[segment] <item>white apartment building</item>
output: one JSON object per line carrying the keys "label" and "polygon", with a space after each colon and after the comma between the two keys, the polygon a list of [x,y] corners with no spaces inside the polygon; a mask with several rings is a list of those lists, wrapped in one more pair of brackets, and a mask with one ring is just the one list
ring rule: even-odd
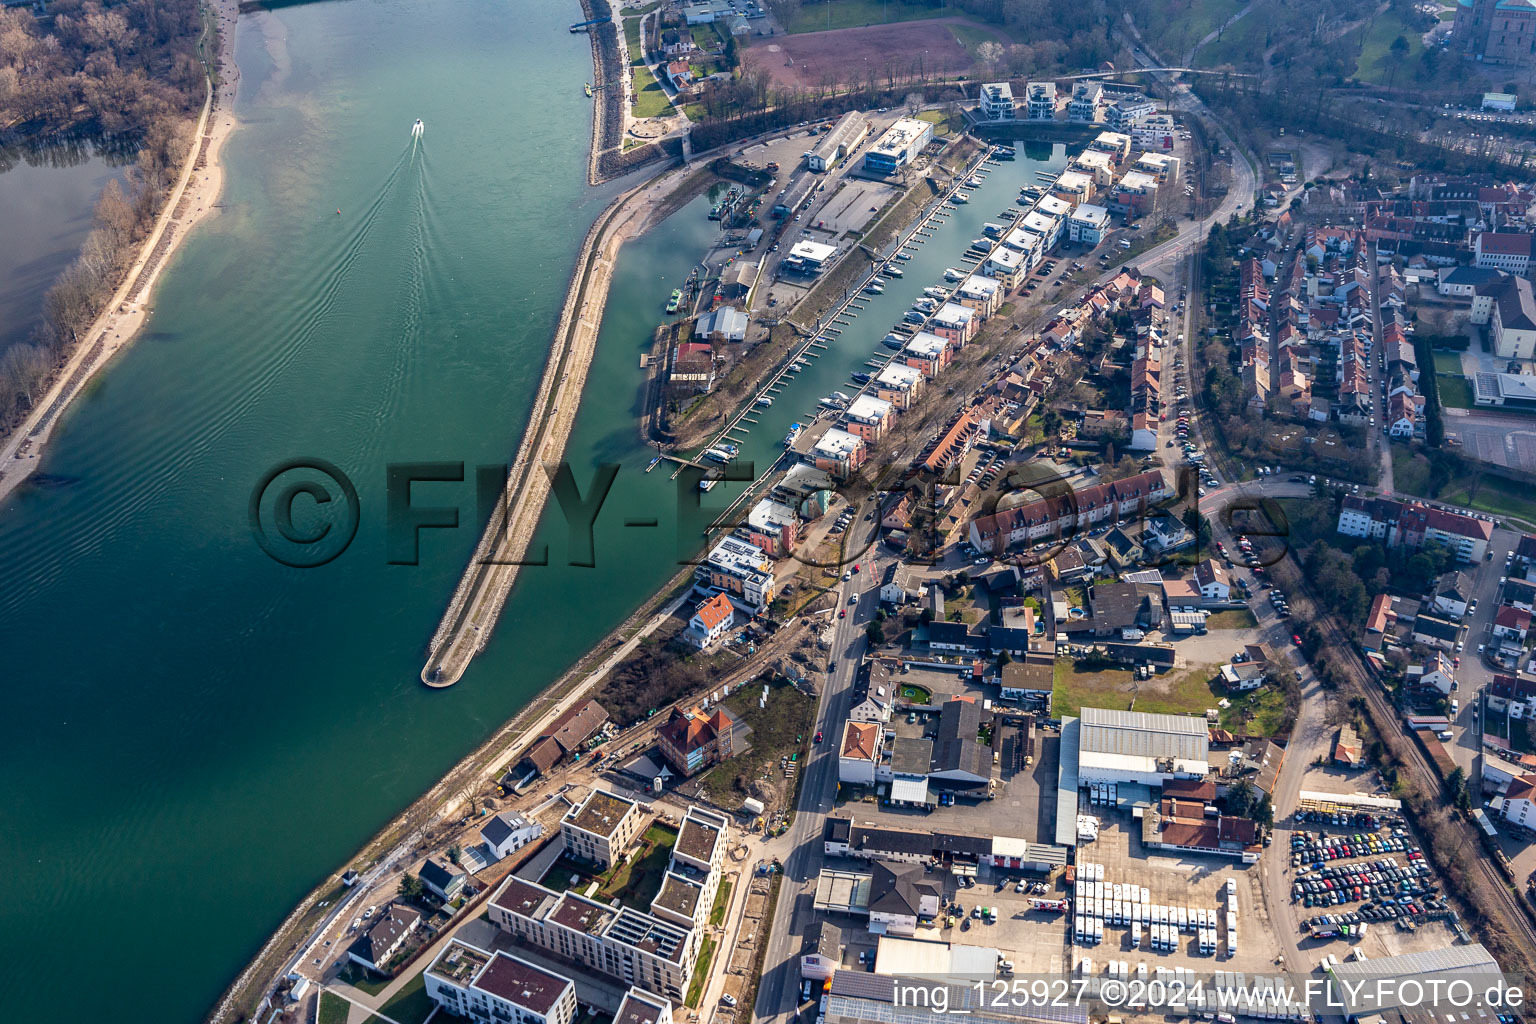
{"label": "white apartment building", "polygon": [[1055,120],[1058,104],[1057,83],[1045,81],[1043,82],[1029,82],[1026,89],[1027,116],[1028,120]]}
{"label": "white apartment building", "polygon": [[681,1001],[696,966],[702,932],[629,907],[615,907],[586,898],[572,891],[558,893],[510,874],[497,891],[487,909],[492,923],[515,938],[631,985]]}
{"label": "white apartment building", "polygon": [[578,1013],[574,982],[505,952],[493,953],[454,939],[423,973],[427,995],[447,1013],[481,1024],[571,1024]]}
{"label": "white apartment building", "polygon": [[600,789],[593,789],[582,802],[567,813],[561,824],[561,835],[565,851],[576,858],[601,865],[605,869],[614,864],[631,843],[641,827],[643,817],[636,803]]}
{"label": "white apartment building", "polygon": [[987,121],[1002,122],[1016,120],[1016,111],[1014,97],[1009,83],[1001,82],[982,85],[980,108],[983,116]]}

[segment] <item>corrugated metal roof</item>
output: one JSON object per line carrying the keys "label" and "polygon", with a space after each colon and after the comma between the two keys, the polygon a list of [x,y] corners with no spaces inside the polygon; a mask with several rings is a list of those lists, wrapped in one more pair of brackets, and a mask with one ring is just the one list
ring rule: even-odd
{"label": "corrugated metal roof", "polygon": [[1079,745],[1081,733],[1079,718],[1067,716],[1062,719],[1059,749],[1059,767],[1055,843],[1065,847],[1075,847],[1077,843],[1076,820],[1079,796]]}
{"label": "corrugated metal roof", "polygon": [[1208,755],[1208,726],[1202,718],[1085,707],[1080,710],[1081,728],[1080,750],[1145,757],[1169,757],[1203,761]]}
{"label": "corrugated metal roof", "polygon": [[1481,943],[1468,944],[1387,957],[1373,958],[1365,961],[1340,963],[1332,970],[1335,975],[1342,978],[1365,978],[1421,976],[1452,972],[1464,974],[1482,974],[1499,972],[1498,964]]}

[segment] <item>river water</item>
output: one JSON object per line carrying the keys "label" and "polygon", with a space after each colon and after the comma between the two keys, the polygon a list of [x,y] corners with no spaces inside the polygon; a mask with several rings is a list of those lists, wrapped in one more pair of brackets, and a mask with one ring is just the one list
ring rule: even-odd
{"label": "river water", "polygon": [[[301,896],[674,573],[694,534],[677,528],[678,485],[664,472],[642,473],[648,454],[638,440],[640,360],[669,291],[681,283],[715,229],[700,199],[623,252],[569,458],[583,492],[599,462],[623,465],[596,529],[596,568],[570,567],[559,516],[543,529],[552,564],[524,571],[491,644],[455,688],[431,692],[418,683],[424,648],[478,535],[471,484],[417,484],[415,505],[458,505],[464,529],[422,531],[419,566],[388,565],[384,511],[386,464],[402,461],[504,462],[520,438],[578,244],[615,189],[587,189],[589,42],[567,32],[576,4],[381,0],[291,7],[249,17],[239,40],[241,130],[228,143],[225,208],[187,243],[162,281],[149,328],[65,419],[42,475],[0,510],[0,641],[5,653],[0,723],[0,975],[10,1021],[194,1023]],[[331,461],[355,481],[363,514],[355,542],[335,561],[307,572],[273,563],[253,542],[246,508],[253,486],[274,464],[303,455]],[[867,313],[765,415],[743,456],[771,459],[787,426],[870,356],[904,304],[888,292],[891,309]],[[941,268],[1030,174],[1025,159],[1000,171],[919,258]],[[427,136],[413,147],[406,130],[419,116]]]}

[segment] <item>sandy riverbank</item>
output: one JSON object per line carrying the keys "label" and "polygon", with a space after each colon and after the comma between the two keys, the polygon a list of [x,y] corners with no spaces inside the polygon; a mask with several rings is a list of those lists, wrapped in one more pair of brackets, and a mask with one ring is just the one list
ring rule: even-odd
{"label": "sandy riverbank", "polygon": [[220,43],[214,68],[217,85],[209,88],[181,174],[117,290],[31,413],[0,446],[0,500],[4,499],[39,467],[55,425],[86,384],[133,340],[153,312],[150,302],[157,279],[179,246],[197,224],[212,215],[225,178],[218,154],[236,124],[231,110],[240,75],[233,56],[238,0],[210,0],[209,9]]}

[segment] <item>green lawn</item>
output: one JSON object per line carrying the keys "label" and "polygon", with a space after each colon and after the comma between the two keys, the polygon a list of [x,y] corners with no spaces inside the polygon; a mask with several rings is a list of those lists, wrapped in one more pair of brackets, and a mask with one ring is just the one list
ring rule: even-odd
{"label": "green lawn", "polygon": [[342,980],[353,987],[370,995],[377,995],[392,982],[392,979],[382,977],[371,972],[354,962],[349,962],[339,975]]}
{"label": "green lawn", "polygon": [[1208,630],[1227,630],[1250,629],[1256,627],[1257,621],[1253,613],[1248,608],[1221,611],[1208,616],[1206,623]]}
{"label": "green lawn", "polygon": [[693,976],[686,994],[686,1005],[696,1009],[702,997],[704,988],[709,978],[709,972],[717,942],[712,936],[706,936],[703,941]]}
{"label": "green lawn", "polygon": [[[1417,61],[1424,51],[1420,32],[1406,22],[1393,9],[1389,8],[1375,18],[1364,41],[1354,75],[1358,80],[1386,85],[1396,85],[1398,79],[1411,79],[1413,72],[1402,67]],[[1390,51],[1391,43],[1400,36],[1407,41],[1409,48],[1401,60]]]}
{"label": "green lawn", "polygon": [[1213,30],[1243,6],[1243,0],[1188,0],[1187,3],[1163,5],[1143,5],[1136,11],[1136,24],[1142,35],[1161,52],[1182,61],[1189,48]]}
{"label": "green lawn", "polygon": [[384,1016],[394,1020],[401,1024],[422,1024],[432,1012],[436,1005],[426,992],[423,967],[403,987],[380,1008]]}
{"label": "green lawn", "polygon": [[1220,726],[1230,732],[1252,736],[1271,736],[1286,722],[1286,706],[1283,694],[1275,686],[1266,686],[1256,691],[1229,697],[1230,706],[1220,711]]}
{"label": "green lawn", "polygon": [[[1268,36],[1268,21],[1262,9],[1245,17],[1224,32],[1220,40],[1214,40],[1199,50],[1195,63],[1202,67],[1215,67],[1225,63],[1231,63],[1240,70],[1250,70],[1261,60]],[[1206,30],[1208,32],[1221,22],[1214,18]]]}
{"label": "green lawn", "polygon": [[1463,370],[1460,354],[1453,352],[1434,352],[1433,356],[1436,373],[1462,374]]}
{"label": "green lawn", "polygon": [[[1528,486],[1490,473],[1478,472],[1474,470],[1450,481],[1437,497],[1442,501],[1498,516],[1509,516],[1536,525],[1536,498]],[[1400,493],[1428,497],[1429,465],[1424,458],[1413,454],[1406,445],[1394,444],[1392,448],[1394,487]],[[1442,390],[1442,402],[1446,394]]]}
{"label": "green lawn", "polygon": [[334,993],[327,991],[322,993],[319,1004],[318,1024],[345,1024],[351,1004],[340,996]]}
{"label": "green lawn", "polygon": [[1150,680],[1136,681],[1130,670],[1114,669],[1080,672],[1071,660],[1059,658],[1055,665],[1052,710],[1053,716],[1077,715],[1083,706],[1123,710],[1134,710],[1152,713],[1175,714],[1202,714],[1206,709],[1214,706],[1219,695],[1211,683],[1215,668],[1207,665],[1156,675]]}
{"label": "green lawn", "polygon": [[617,897],[622,904],[646,911],[660,890],[677,836],[676,831],[654,824],[643,834],[641,847],[629,861],[618,865],[611,870],[598,895],[605,901]]}
{"label": "green lawn", "polygon": [[674,114],[674,108],[662,87],[648,68],[637,66],[633,68],[635,88],[634,116],[641,119]]}
{"label": "green lawn", "polygon": [[964,13],[957,8],[918,6],[884,0],[822,0],[822,2],[805,3],[791,19],[786,31],[795,34],[960,15]]}
{"label": "green lawn", "polygon": [[1536,525],[1536,501],[1530,488],[1517,482],[1489,474],[1475,474],[1455,481],[1442,490],[1440,499],[1448,503],[1466,507],[1498,516],[1510,516]]}
{"label": "green lawn", "polygon": [[1422,497],[1428,497],[1429,464],[1424,458],[1415,454],[1406,444],[1393,444],[1390,448],[1392,459],[1394,489],[1399,492]]}
{"label": "green lawn", "polygon": [[1114,669],[1079,673],[1071,659],[1058,659],[1054,667],[1052,714],[1057,717],[1078,715],[1082,705],[1125,710],[1130,707],[1130,687],[1134,681],[1130,670]]}
{"label": "green lawn", "polygon": [[721,42],[720,37],[712,24],[699,24],[691,26],[690,31],[695,46],[704,51],[711,51],[719,47]]}
{"label": "green lawn", "polygon": [[1441,407],[1471,409],[1475,403],[1471,385],[1464,376],[1442,376],[1437,374],[1436,381]]}
{"label": "green lawn", "polygon": [[900,698],[912,704],[929,704],[931,700],[931,692],[921,686],[910,685],[901,687]]}
{"label": "green lawn", "polygon": [[965,126],[963,115],[947,115],[941,111],[933,110],[928,110],[917,113],[916,118],[934,124],[937,135],[942,136],[954,135],[964,130]]}
{"label": "green lawn", "polygon": [[641,34],[641,17],[627,17],[622,20],[623,29],[629,55],[631,59],[631,64],[636,66],[645,64]]}
{"label": "green lawn", "polygon": [[709,922],[713,927],[722,925],[729,908],[732,885],[731,881],[722,881],[719,887],[716,900],[710,915]]}
{"label": "green lawn", "polygon": [[1007,41],[997,33],[982,26],[966,23],[955,23],[946,26],[955,39],[974,57],[980,44],[989,41],[994,41],[1006,45]]}
{"label": "green lawn", "polygon": [[1165,714],[1203,714],[1206,709],[1214,707],[1222,694],[1211,680],[1217,677],[1217,667],[1212,665],[1199,665],[1181,670],[1175,670],[1142,682],[1134,701],[1134,711]]}

